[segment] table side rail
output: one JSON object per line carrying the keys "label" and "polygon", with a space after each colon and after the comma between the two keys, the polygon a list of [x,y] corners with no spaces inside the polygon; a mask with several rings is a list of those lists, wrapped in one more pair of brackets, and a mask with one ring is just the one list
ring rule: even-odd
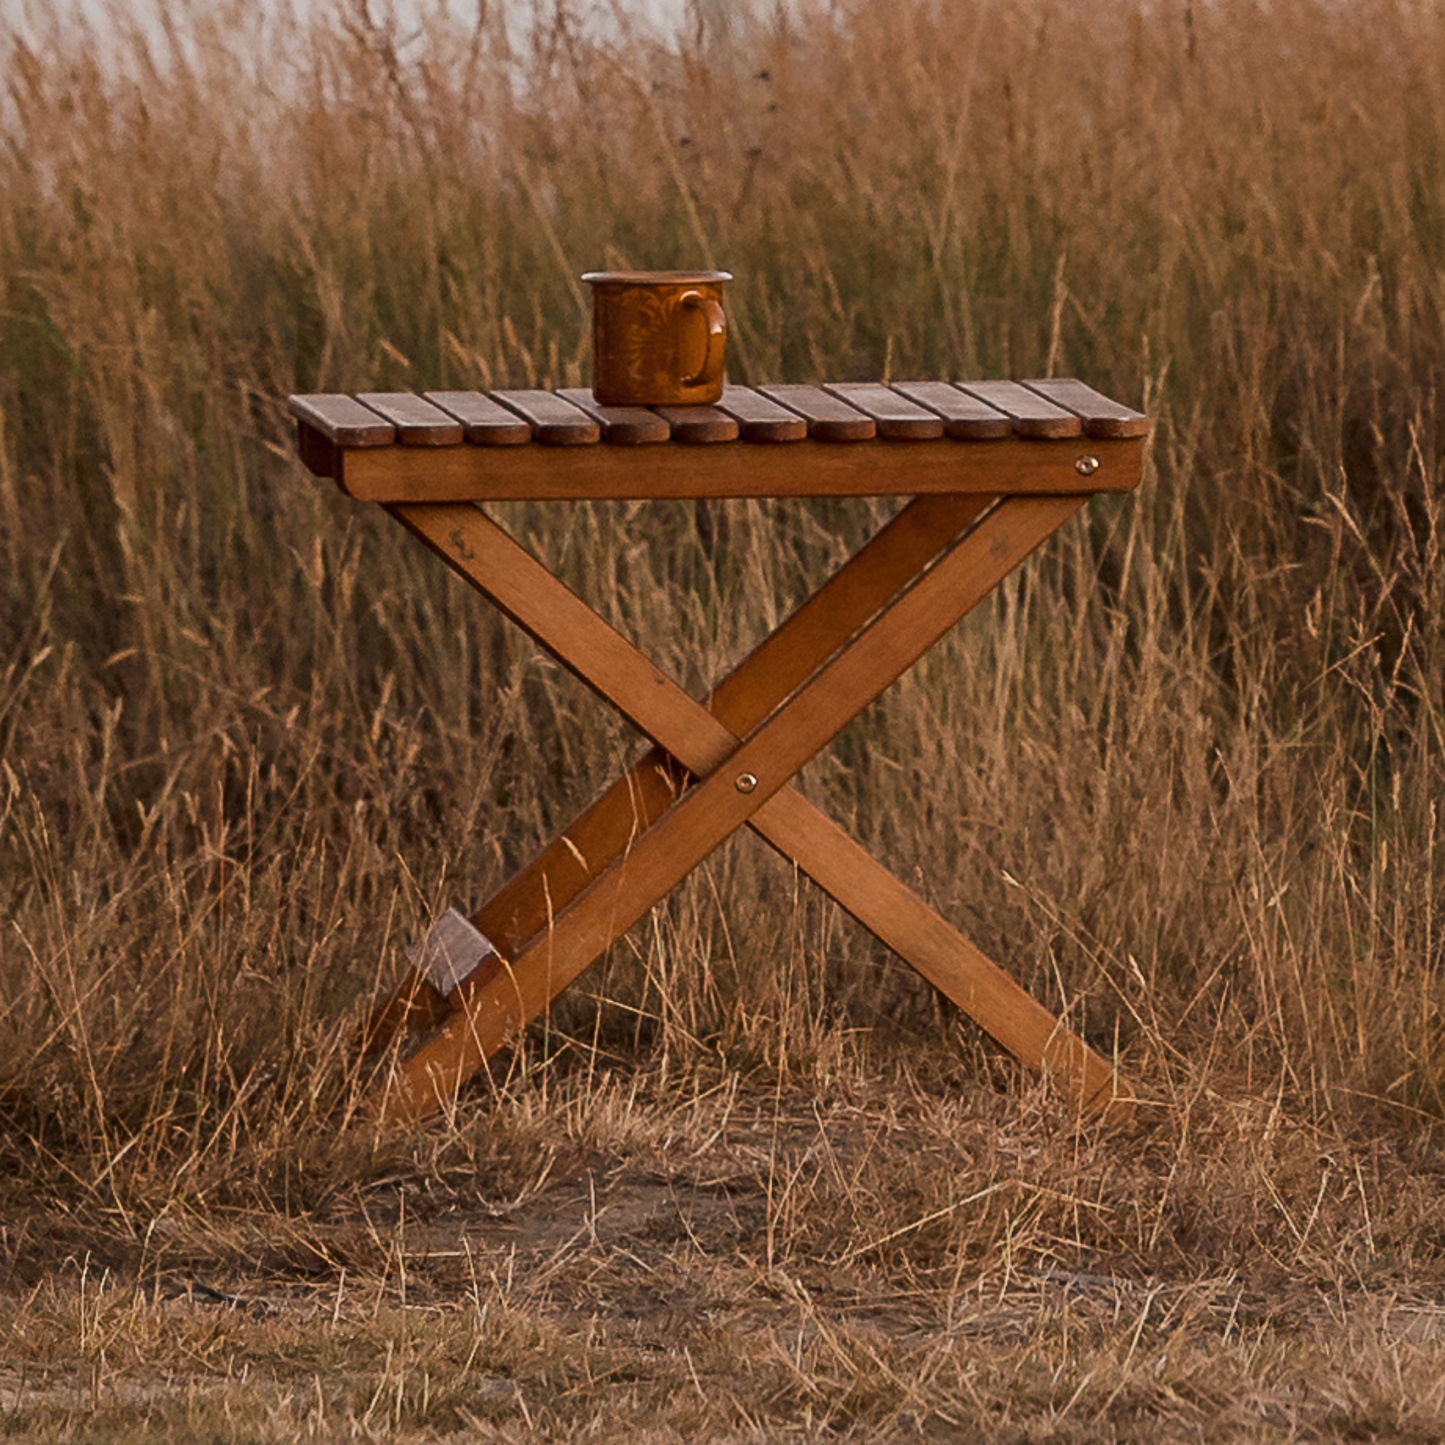
{"label": "table side rail", "polygon": [[1143,439],[1040,441],[1011,438],[983,444],[951,440],[900,442],[877,440],[840,444],[804,440],[774,447],[727,445],[681,449],[670,446],[541,448],[332,449],[330,473],[345,492],[359,500],[388,503],[467,501],[914,495],[933,492],[1047,493],[1070,494],[1133,490],[1142,474]]}

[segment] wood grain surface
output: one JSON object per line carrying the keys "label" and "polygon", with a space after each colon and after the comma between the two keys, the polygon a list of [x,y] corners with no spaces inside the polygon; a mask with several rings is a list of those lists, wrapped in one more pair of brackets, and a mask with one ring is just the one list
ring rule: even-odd
{"label": "wood grain surface", "polygon": [[[1012,437],[998,442],[920,441],[905,445],[876,439],[843,444],[806,440],[778,446],[719,445],[690,448],[684,461],[674,446],[609,447],[599,446],[338,450],[336,479],[353,498],[378,502],[680,497],[886,496],[944,492],[1063,493],[1129,490],[1139,483],[1142,443],[1138,439],[1051,443]],[[1085,451],[1101,463],[1088,478],[1075,472],[1075,462]]]}
{"label": "wood grain surface", "polygon": [[653,409],[671,426],[674,441],[691,445],[706,445],[735,442],[739,439],[740,431],[737,421],[725,411],[714,406],[660,406]]}
{"label": "wood grain surface", "polygon": [[1150,429],[1146,415],[1109,399],[1077,379],[1028,380],[1024,385],[1055,404],[1077,414],[1082,422],[1085,435],[1094,438],[1128,438],[1145,436]]}
{"label": "wood grain surface", "polygon": [[725,386],[719,408],[734,418],[739,424],[741,439],[747,442],[791,442],[806,439],[808,432],[808,422],[796,413],[751,388],[729,384]]}
{"label": "wood grain surface", "polygon": [[357,401],[377,412],[394,425],[398,443],[404,446],[436,447],[459,445],[464,439],[464,428],[457,419],[421,396],[403,392],[371,393],[357,393]]}
{"label": "wood grain surface", "polygon": [[1006,438],[1014,432],[1012,418],[949,383],[940,381],[894,382],[893,389],[937,414],[943,420],[947,437],[962,440],[986,440]]}
{"label": "wood grain surface", "polygon": [[474,391],[430,391],[423,394],[425,398],[449,413],[463,424],[465,442],[473,445],[490,446],[510,446],[531,443],[532,429],[529,423],[482,392]]}
{"label": "wood grain surface", "polygon": [[560,389],[556,394],[590,416],[601,426],[603,441],[615,445],[642,445],[666,442],[672,437],[672,429],[667,420],[656,412],[643,407],[618,407],[600,405],[587,388]]}
{"label": "wood grain surface", "polygon": [[940,417],[894,389],[875,383],[831,383],[826,386],[827,392],[862,412],[875,422],[878,437],[890,440],[928,440],[942,437],[946,430]]}
{"label": "wood grain surface", "polygon": [[368,448],[390,446],[395,442],[395,427],[386,419],[347,394],[305,394],[288,397],[288,409],[294,417],[306,423],[336,445],[355,448]]}
{"label": "wood grain surface", "polygon": [[1013,419],[1015,434],[1020,437],[1038,439],[1062,439],[1083,436],[1082,423],[1076,415],[1017,382],[1011,381],[984,380],[959,382],[959,388]]}
{"label": "wood grain surface", "polygon": [[814,441],[831,442],[856,442],[869,440],[876,436],[877,429],[873,419],[820,388],[802,385],[780,384],[757,388],[761,394],[804,417],[808,423],[809,435]]}
{"label": "wood grain surface", "polygon": [[536,441],[544,447],[571,447],[590,446],[601,441],[601,426],[586,413],[554,393],[542,390],[524,389],[492,392],[492,398],[531,424]]}

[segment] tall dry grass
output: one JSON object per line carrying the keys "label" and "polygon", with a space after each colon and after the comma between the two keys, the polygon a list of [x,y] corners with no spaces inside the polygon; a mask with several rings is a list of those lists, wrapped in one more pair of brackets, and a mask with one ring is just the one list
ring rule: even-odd
{"label": "tall dry grass", "polygon": [[[727,36],[586,33],[561,6],[529,29],[434,19],[412,36],[352,5],[255,36],[232,10],[172,5],[162,29],[60,27],[7,43],[0,176],[0,1093],[11,1176],[134,1211],[161,1197],[305,1199],[316,1169],[371,1168],[332,1133],[356,1092],[341,1049],[350,1024],[435,909],[479,900],[631,756],[633,738],[377,516],[318,485],[295,461],[282,403],[288,391],[582,383],[588,327],[577,274],[598,265],[730,267],[736,379],[1078,374],[1156,418],[1139,494],[1099,502],[808,771],[811,792],[1047,1002],[1123,1057],[1166,1122],[1215,1097],[1267,1099],[1313,1128],[1412,1141],[1445,1113],[1437,894],[1442,701],[1439,532],[1445,303],[1445,16],[1413,0],[1190,4],[862,0],[749,20]],[[881,1020],[931,1044],[939,1024],[921,987],[769,858],[735,844],[614,952],[550,1025],[595,1064],[831,1070]],[[508,524],[697,690],[877,522],[848,507],[738,505],[503,508]],[[971,1069],[992,1059],[963,1027],[951,1043]],[[520,1063],[549,1085],[540,1038]]]}

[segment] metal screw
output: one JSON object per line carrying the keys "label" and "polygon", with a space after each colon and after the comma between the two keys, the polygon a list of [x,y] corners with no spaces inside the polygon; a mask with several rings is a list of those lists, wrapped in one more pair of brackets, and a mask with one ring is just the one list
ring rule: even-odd
{"label": "metal screw", "polygon": [[758,778],[750,772],[744,772],[737,777],[735,784],[736,790],[747,795],[751,793],[758,787]]}
{"label": "metal screw", "polygon": [[1101,465],[1097,457],[1090,455],[1085,455],[1077,458],[1074,464],[1076,472],[1083,477],[1090,477],[1098,471]]}

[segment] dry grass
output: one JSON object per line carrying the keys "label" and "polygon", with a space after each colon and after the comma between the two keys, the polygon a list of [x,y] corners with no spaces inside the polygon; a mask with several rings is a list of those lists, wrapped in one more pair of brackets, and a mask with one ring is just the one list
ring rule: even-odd
{"label": "dry grass", "polygon": [[[1445,17],[1413,1],[1184,5],[861,1],[664,42],[590,39],[559,9],[525,32],[436,21],[411,39],[353,7],[261,37],[230,9],[173,4],[158,39],[120,19],[118,42],[65,26],[4,47],[0,212],[0,1413],[20,1438],[430,1438],[1439,1439],[1445,1270],[1440,885],[1442,377],[1445,373]],[[1078,373],[1158,419],[1142,490],[1099,504],[842,738],[805,784],[832,813],[1146,1084],[1150,1104],[1129,1136],[1081,1134],[878,949],[759,850],[732,844],[596,970],[515,1058],[496,1104],[481,1090],[428,1129],[382,1138],[357,1125],[347,1031],[436,909],[479,901],[630,757],[636,740],[384,522],[316,484],[295,462],[281,401],[289,390],[578,383],[585,378],[584,268],[727,264],[739,378]],[[746,505],[505,509],[508,524],[697,690],[878,521],[851,508]]]}

